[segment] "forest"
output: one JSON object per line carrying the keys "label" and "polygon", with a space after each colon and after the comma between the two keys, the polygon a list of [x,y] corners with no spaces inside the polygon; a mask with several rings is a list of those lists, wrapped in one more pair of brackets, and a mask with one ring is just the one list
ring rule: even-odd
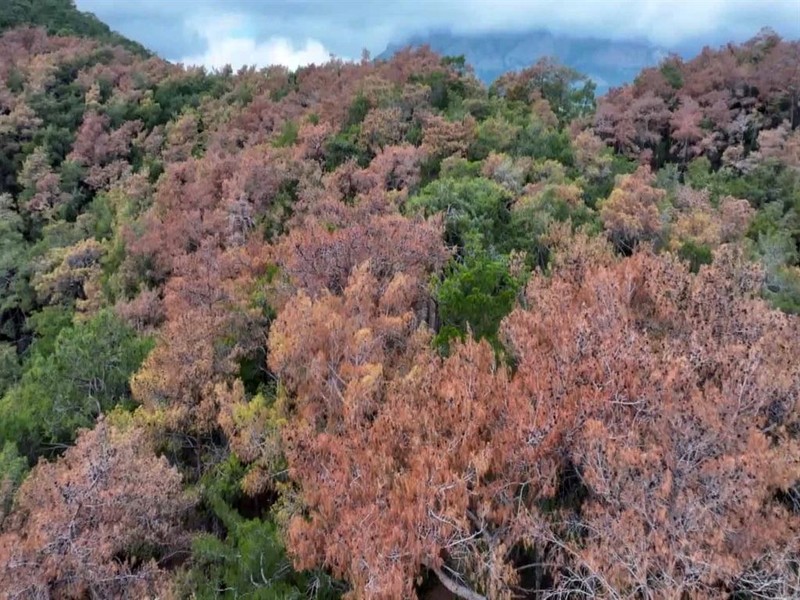
{"label": "forest", "polygon": [[800,44],[766,30],[742,44],[705,49],[691,61],[672,56],[601,98],[588,78],[547,58],[484,87],[463,59],[409,47],[388,60],[332,61],[320,66],[210,71],[168,63],[75,10],[69,0],[13,0],[0,22],[0,596],[10,599],[551,599],[800,598],[800,278]]}

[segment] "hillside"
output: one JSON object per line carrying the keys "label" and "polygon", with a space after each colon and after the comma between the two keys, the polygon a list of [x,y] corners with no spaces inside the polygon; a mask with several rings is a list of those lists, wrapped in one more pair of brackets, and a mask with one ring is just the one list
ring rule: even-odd
{"label": "hillside", "polygon": [[666,51],[646,43],[569,37],[544,31],[487,33],[470,35],[442,31],[424,35],[413,36],[399,44],[390,45],[379,57],[384,59],[408,45],[416,47],[427,45],[444,56],[464,56],[474,70],[477,77],[487,85],[506,72],[520,70],[545,57],[555,57],[564,64],[590,77],[596,84],[599,92],[606,92],[609,88],[631,82],[642,69],[656,65],[667,55]]}
{"label": "hillside", "polygon": [[[673,57],[640,72],[633,82],[597,99],[586,75],[545,59],[483,85],[460,59],[408,48],[385,60],[211,73],[180,67],[108,37],[69,12],[73,29],[20,27],[0,35],[0,589],[9,598],[466,598],[800,598],[800,403],[800,44],[765,32],[745,44],[705,50],[691,61]],[[38,3],[13,17],[28,25],[53,14]]]}
{"label": "hillside", "polygon": [[143,46],[116,33],[90,13],[78,11],[73,0],[3,0],[0,6],[0,33],[17,27],[28,26],[42,27],[53,35],[67,35],[91,38],[103,42],[121,46],[144,57],[150,54]]}

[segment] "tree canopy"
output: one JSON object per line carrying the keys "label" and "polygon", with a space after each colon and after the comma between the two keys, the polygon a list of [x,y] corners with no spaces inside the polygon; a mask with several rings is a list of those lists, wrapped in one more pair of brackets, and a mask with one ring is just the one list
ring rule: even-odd
{"label": "tree canopy", "polygon": [[547,58],[484,87],[463,60],[409,47],[389,60],[340,61],[290,70],[280,67],[207,70],[173,65],[122,38],[66,0],[10,0],[0,16],[0,589],[12,598],[466,598],[790,598],[800,596],[800,405],[800,126],[797,43],[765,31],[744,44],[704,50],[690,61],[671,56],[630,83],[596,99],[590,79]]}

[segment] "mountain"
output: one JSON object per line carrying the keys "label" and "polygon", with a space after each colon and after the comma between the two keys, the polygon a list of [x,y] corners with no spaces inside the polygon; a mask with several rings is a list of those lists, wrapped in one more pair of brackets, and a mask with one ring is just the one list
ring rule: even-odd
{"label": "mountain", "polygon": [[[66,0],[0,1],[1,26],[22,25],[0,33],[0,581],[4,598],[308,598],[417,598],[421,600],[556,597],[711,597],[798,598],[800,366],[800,107],[797,100],[800,45],[766,31],[752,40],[653,68],[592,104],[565,68],[548,62],[508,75],[492,94],[462,64],[422,47],[384,60],[340,61],[300,68],[198,70],[103,42],[124,40]],[[581,50],[597,64],[613,55],[627,69],[632,55],[600,45]],[[529,59],[506,48],[501,69]],[[558,55],[556,42],[538,49]]]}
{"label": "mountain", "polygon": [[539,30],[516,33],[457,34],[445,31],[416,35],[401,42],[390,44],[378,58],[387,59],[402,47],[428,45],[434,50],[442,54],[452,56],[464,55],[467,62],[472,65],[478,78],[488,84],[504,73],[521,69],[528,66],[543,56],[553,56],[563,63],[591,77],[597,85],[599,93],[632,80],[643,68],[655,65],[668,54],[666,50],[644,42],[570,37]]}
{"label": "mountain", "polygon": [[35,26],[45,28],[50,35],[71,36],[91,38],[102,42],[121,46],[142,56],[147,56],[151,54],[144,46],[117,33],[91,13],[81,11],[77,9],[73,0],[0,0],[0,32],[23,26]]}

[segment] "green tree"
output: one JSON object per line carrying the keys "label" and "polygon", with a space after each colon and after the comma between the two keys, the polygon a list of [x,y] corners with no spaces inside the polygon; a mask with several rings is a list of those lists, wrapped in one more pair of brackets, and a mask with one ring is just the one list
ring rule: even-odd
{"label": "green tree", "polygon": [[10,389],[0,401],[0,442],[15,441],[23,453],[32,458],[50,448],[73,442],[77,428],[89,427],[97,416],[119,403],[129,402],[128,379],[138,368],[151,346],[151,340],[139,336],[109,311],[103,311],[89,321],[65,328],[58,333],[51,354],[35,350],[18,384]]}
{"label": "green tree", "polygon": [[419,212],[427,216],[442,212],[445,220],[445,241],[449,244],[464,248],[468,237],[480,237],[485,247],[503,245],[511,218],[510,206],[513,198],[506,189],[493,181],[483,178],[473,179],[447,179],[437,180],[424,187],[418,195],[410,199],[407,204],[407,210],[412,213]]}
{"label": "green tree", "polygon": [[232,455],[204,478],[203,502],[227,533],[222,538],[210,533],[198,534],[193,541],[189,567],[178,579],[178,593],[201,600],[252,598],[256,600],[299,600],[309,598],[320,600],[332,600],[339,597],[341,586],[321,572],[303,573],[294,570],[286,553],[280,530],[274,521],[268,518],[245,518],[234,506],[241,498],[240,480],[245,470]]}
{"label": "green tree", "polygon": [[0,450],[0,526],[11,509],[14,495],[19,486],[22,482],[28,470],[28,464],[26,459],[20,455],[15,444],[7,440]]}
{"label": "green tree", "polygon": [[496,349],[500,348],[497,332],[501,320],[513,309],[517,297],[525,282],[524,274],[512,274],[509,267],[509,260],[504,256],[493,256],[478,250],[470,253],[462,260],[457,260],[452,263],[446,276],[436,288],[435,295],[439,307],[440,330],[434,341],[445,352],[449,351],[450,342],[454,339],[464,339],[470,330],[475,339],[487,339]]}

